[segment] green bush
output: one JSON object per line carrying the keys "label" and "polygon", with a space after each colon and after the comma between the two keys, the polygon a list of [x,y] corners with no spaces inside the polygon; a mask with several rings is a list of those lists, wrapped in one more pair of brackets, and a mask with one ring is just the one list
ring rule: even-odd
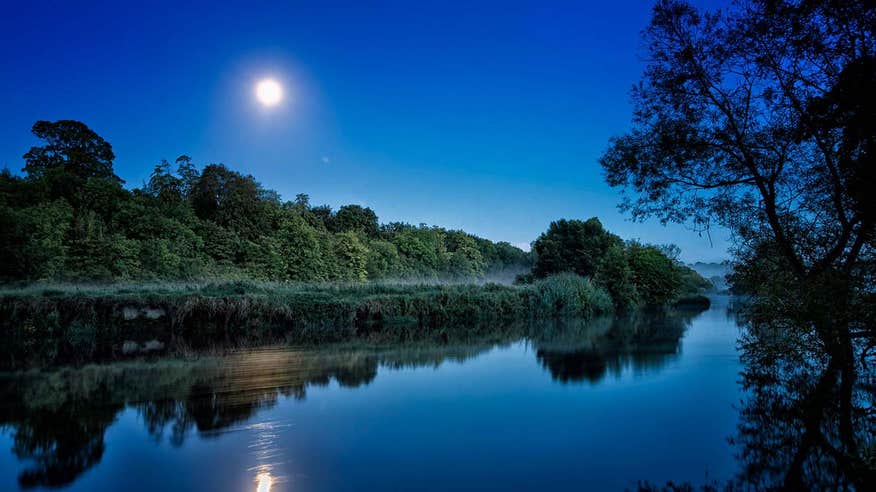
{"label": "green bush", "polygon": [[679,294],[682,283],[681,274],[674,261],[668,258],[658,247],[631,242],[627,249],[627,256],[638,294],[643,303],[647,305],[662,305],[668,303]]}
{"label": "green bush", "polygon": [[595,279],[598,284],[604,286],[610,295],[616,308],[621,311],[626,310],[636,305],[640,302],[638,290],[636,286],[634,273],[627,258],[627,253],[622,244],[614,244],[608,248],[598,264]]}
{"label": "green bush", "polygon": [[532,303],[534,303],[533,311],[537,313],[543,313],[589,317],[595,314],[611,313],[614,308],[612,299],[608,292],[604,289],[595,285],[588,279],[572,273],[562,273],[537,280],[527,287],[533,291]]}

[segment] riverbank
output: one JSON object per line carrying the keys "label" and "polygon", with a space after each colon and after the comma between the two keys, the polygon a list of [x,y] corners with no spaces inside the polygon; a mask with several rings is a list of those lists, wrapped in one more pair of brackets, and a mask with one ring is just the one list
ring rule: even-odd
{"label": "riverbank", "polygon": [[314,345],[360,340],[388,343],[419,338],[447,339],[449,331],[477,331],[486,327],[560,318],[589,318],[613,313],[612,299],[607,292],[581,277],[565,273],[523,286],[459,284],[295,284],[242,282],[194,284],[76,285],[35,286],[0,289],[0,370],[117,360],[154,354],[180,354],[269,344]]}

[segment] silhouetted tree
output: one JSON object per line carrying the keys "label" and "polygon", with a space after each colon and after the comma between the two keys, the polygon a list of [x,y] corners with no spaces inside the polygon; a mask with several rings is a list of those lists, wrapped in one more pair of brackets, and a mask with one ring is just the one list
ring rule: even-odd
{"label": "silhouetted tree", "polygon": [[33,125],[32,132],[36,137],[46,141],[46,145],[33,147],[24,155],[25,163],[24,171],[32,178],[37,179],[54,169],[62,168],[67,172],[82,179],[93,178],[105,178],[122,182],[113,172],[113,161],[115,157],[110,144],[83,123],[73,120],[60,120],[55,122],[39,121]]}
{"label": "silhouetted tree", "polygon": [[118,187],[123,181],[113,173],[114,154],[110,144],[81,122],[72,120],[60,120],[55,122],[39,121],[32,126],[32,133],[38,138],[45,141],[44,145],[32,147],[23,157],[25,161],[24,171],[28,179],[38,184],[51,199],[62,197],[68,200],[74,207],[78,207],[82,192],[82,187],[90,180],[108,180]]}
{"label": "silhouetted tree", "polygon": [[245,176],[231,170],[220,164],[210,164],[204,168],[192,191],[191,199],[194,210],[199,218],[212,221],[246,237],[255,237],[264,232],[268,227],[266,212],[262,198],[264,193],[260,184],[251,176]]}
{"label": "silhouetted tree", "polygon": [[183,181],[172,173],[170,162],[163,160],[156,165],[144,190],[147,193],[151,195],[163,204],[174,204],[181,203],[184,197],[183,185]]}
{"label": "silhouetted tree", "polygon": [[786,0],[754,0],[720,12],[704,13],[682,0],[660,0],[654,8],[652,20],[645,32],[649,53],[644,78],[633,90],[635,109],[632,131],[614,139],[601,160],[610,184],[636,192],[623,205],[636,219],[655,216],[666,222],[689,222],[704,231],[713,221],[733,229],[741,248],[753,247],[764,238],[774,243],[782,264],[800,281],[809,281],[828,271],[851,272],[864,259],[872,261],[874,234],[874,202],[863,190],[874,190],[873,140],[876,117],[872,95],[876,78],[876,3],[860,0],[817,2]]}
{"label": "silhouetted tree", "polygon": [[174,161],[177,165],[177,175],[180,182],[180,191],[183,197],[187,199],[189,198],[200,175],[193,163],[191,157],[185,155],[181,155]]}

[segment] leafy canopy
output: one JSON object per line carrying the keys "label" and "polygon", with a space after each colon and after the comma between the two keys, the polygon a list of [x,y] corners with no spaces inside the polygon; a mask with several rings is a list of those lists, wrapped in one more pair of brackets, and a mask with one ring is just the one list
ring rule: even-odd
{"label": "leafy canopy", "polygon": [[876,135],[876,103],[873,97],[876,75],[876,5],[864,0],[817,2],[786,0],[752,0],[720,12],[704,12],[681,0],[660,0],[654,8],[652,20],[644,33],[648,50],[648,64],[641,82],[633,89],[634,113],[632,131],[614,138],[601,160],[609,183],[630,192],[622,206],[638,219],[655,216],[666,222],[686,222],[704,231],[714,222],[731,228],[742,251],[758,249],[758,242],[769,241],[781,261],[798,279],[811,278],[831,269],[850,272],[864,260],[872,262],[874,235],[874,201],[865,190],[875,190],[874,139]]}

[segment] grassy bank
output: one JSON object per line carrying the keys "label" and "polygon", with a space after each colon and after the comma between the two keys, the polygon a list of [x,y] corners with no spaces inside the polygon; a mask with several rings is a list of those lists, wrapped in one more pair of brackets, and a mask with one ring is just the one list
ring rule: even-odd
{"label": "grassy bank", "polygon": [[500,323],[523,322],[560,317],[586,317],[613,312],[610,294],[580,276],[561,274],[523,286],[452,284],[284,284],[243,282],[198,284],[80,285],[33,286],[0,290],[0,368],[7,369],[108,360],[149,353],[177,353],[282,342],[292,344],[320,344],[354,339],[384,341],[406,340],[418,337],[442,338],[450,327],[464,326],[475,331]]}

